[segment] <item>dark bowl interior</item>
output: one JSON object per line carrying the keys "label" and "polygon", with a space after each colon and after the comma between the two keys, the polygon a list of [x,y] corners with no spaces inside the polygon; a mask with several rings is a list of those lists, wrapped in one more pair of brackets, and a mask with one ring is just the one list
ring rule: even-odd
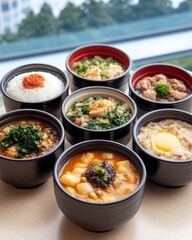
{"label": "dark bowl interior", "polygon": [[[110,141],[98,140],[93,140],[89,141],[82,142],[71,147],[64,152],[57,161],[55,165],[54,172],[54,189],[57,203],[61,211],[72,221],[76,224],[88,230],[95,231],[107,231],[115,228],[120,226],[130,220],[137,212],[141,204],[144,192],[144,188],[146,179],[146,172],[145,167],[142,161],[139,156],[132,151],[132,150],[121,144]],[[125,159],[127,159],[135,166],[139,173],[140,177],[140,185],[133,193],[126,197],[117,201],[109,203],[92,203],[80,200],[68,194],[63,188],[59,181],[60,176],[63,168],[66,163],[73,157],[78,154],[87,151],[93,151],[98,150],[110,151],[116,152],[125,156]]]}
{"label": "dark bowl interior", "polygon": [[58,119],[52,115],[48,113],[38,110],[22,109],[24,110],[17,110],[4,114],[0,118],[0,123],[1,127],[2,127],[14,122],[24,120],[38,120],[46,123],[53,127],[60,135],[60,140],[56,147],[46,154],[41,156],[28,159],[24,160],[5,157],[1,155],[0,158],[0,179],[3,181],[16,187],[25,188],[33,187],[41,184],[45,182],[51,176],[52,170],[56,160],[61,154],[64,150],[64,130],[62,125]]}
{"label": "dark bowl interior", "polygon": [[190,74],[190,73],[183,69],[174,65],[166,64],[150,64],[152,65],[147,65],[140,68],[134,72],[133,73],[130,79],[130,94],[133,99],[136,103],[138,107],[138,117],[139,117],[148,112],[153,110],[165,108],[174,108],[179,109],[190,112],[192,111],[192,94],[191,94],[186,98],[179,101],[171,102],[159,102],[150,100],[143,97],[136,92],[134,88],[138,82],[139,81],[145,77],[149,76],[153,76],[156,74],[163,74],[170,78],[175,78],[181,80],[182,80],[192,93],[192,78]]}
{"label": "dark bowl interior", "polygon": [[165,109],[153,111],[145,115],[138,120],[135,125],[133,131],[133,148],[136,153],[141,157],[145,164],[147,169],[148,177],[151,181],[160,185],[171,187],[176,187],[185,185],[192,182],[192,160],[169,160],[157,157],[158,156],[153,155],[148,152],[140,145],[138,141],[137,136],[141,128],[151,122],[158,122],[162,120],[169,119],[179,120],[187,123],[192,124],[192,115],[189,113],[184,111],[171,109]]}
{"label": "dark bowl interior", "polygon": [[[122,91],[126,93],[128,89],[128,80],[130,76],[130,70],[132,61],[131,60],[129,56],[124,52],[117,48],[106,45],[88,45],[76,49],[69,55],[66,61],[66,65],[67,71],[70,81],[70,88],[71,92],[83,87],[94,86],[103,86],[112,87]],[[112,57],[125,66],[126,70],[123,74],[117,77],[111,79],[101,80],[91,80],[78,75],[72,70],[72,66],[74,62],[81,61],[84,57],[90,58],[96,56],[94,55],[98,55],[102,57]]]}
{"label": "dark bowl interior", "polygon": [[[7,112],[18,109],[22,109],[26,108],[43,110],[52,114],[58,118],[60,119],[61,117],[61,105],[64,99],[68,96],[68,92],[69,84],[68,80],[64,73],[60,70],[52,66],[43,64],[31,64],[27,65],[21,66],[12,70],[6,74],[3,78],[1,82],[1,88],[3,96],[3,100],[5,109]],[[9,81],[14,77],[20,74],[28,72],[32,72],[33,71],[37,71],[48,72],[54,75],[60,79],[61,79],[64,84],[64,89],[61,94],[53,98],[46,101],[34,102],[25,102],[13,99],[13,98],[6,93],[6,88]]]}
{"label": "dark bowl interior", "polygon": [[[62,106],[62,113],[64,128],[65,126],[66,137],[70,144],[74,144],[82,141],[94,139],[103,139],[117,141],[122,143],[126,145],[130,142],[132,135],[132,130],[136,116],[137,112],[137,108],[134,102],[131,98],[120,91],[116,90],[112,88],[102,87],[86,87],[88,88],[81,89],[76,91],[66,98]],[[66,116],[66,112],[78,101],[86,98],[92,96],[96,96],[94,95],[98,95],[102,97],[112,97],[120,101],[127,103],[132,110],[133,115],[129,121],[123,125],[113,129],[105,130],[93,130],[84,128],[77,125],[70,121]]]}

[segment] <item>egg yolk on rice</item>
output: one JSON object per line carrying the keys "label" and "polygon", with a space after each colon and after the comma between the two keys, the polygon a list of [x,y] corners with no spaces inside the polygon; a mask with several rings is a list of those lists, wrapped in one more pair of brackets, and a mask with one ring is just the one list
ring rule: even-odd
{"label": "egg yolk on rice", "polygon": [[176,135],[172,134],[174,133],[168,132],[158,132],[155,136],[154,141],[156,148],[157,148],[162,151],[167,152],[169,152],[179,147],[180,146],[180,142]]}

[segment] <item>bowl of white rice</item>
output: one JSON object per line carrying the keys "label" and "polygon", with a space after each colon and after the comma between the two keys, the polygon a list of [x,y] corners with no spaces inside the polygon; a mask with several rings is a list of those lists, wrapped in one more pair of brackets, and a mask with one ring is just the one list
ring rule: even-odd
{"label": "bowl of white rice", "polygon": [[68,95],[69,82],[65,74],[60,70],[50,65],[40,64],[29,64],[14,69],[7,73],[3,78],[1,82],[1,88],[3,96],[4,107],[7,112],[17,109],[25,108],[29,108],[42,110],[50,113],[60,119],[61,117],[61,105],[64,100]]}

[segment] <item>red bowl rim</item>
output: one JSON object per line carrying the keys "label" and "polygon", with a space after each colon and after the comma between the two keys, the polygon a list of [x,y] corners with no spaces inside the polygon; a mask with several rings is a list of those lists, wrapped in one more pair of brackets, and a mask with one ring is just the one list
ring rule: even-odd
{"label": "red bowl rim", "polygon": [[[158,104],[162,104],[179,103],[189,99],[192,95],[192,74],[188,71],[181,67],[172,64],[154,63],[156,64],[151,64],[145,65],[139,68],[131,74],[129,85],[130,88],[132,92],[140,98],[148,102],[152,102]],[[162,102],[150,100],[141,96],[141,95],[136,92],[134,87],[136,83],[146,76],[152,76],[156,74],[164,74],[167,76],[177,78],[185,83],[191,92],[191,94],[187,97],[183,99],[177,101],[171,102]],[[164,71],[158,70],[158,68],[163,69],[164,69]],[[171,68],[173,70],[175,70],[175,72],[171,72]],[[152,69],[150,68],[157,68],[156,70]],[[144,74],[143,72],[144,70]]]}
{"label": "red bowl rim", "polygon": [[[73,75],[74,75],[80,79],[87,81],[99,82],[112,81],[119,78],[124,76],[127,75],[130,70],[132,65],[132,61],[129,55],[123,51],[115,47],[113,47],[109,45],[103,44],[92,44],[88,45],[85,45],[75,49],[70,53],[66,59],[66,69]],[[104,57],[108,57],[110,56],[114,58],[121,63],[126,66],[126,69],[124,73],[114,78],[102,80],[98,80],[85,78],[75,73],[71,68],[72,63],[81,59],[85,57],[96,56],[94,55],[99,55]],[[96,51],[94,51],[94,48],[100,49],[100,52],[102,48],[103,50],[109,50],[104,55],[101,51],[101,54]],[[87,51],[86,54],[84,54],[80,52],[82,51],[91,50],[89,49],[93,49],[91,53],[91,54]],[[118,53],[119,54],[118,58],[113,52],[113,54],[109,53],[109,51],[114,52]],[[75,58],[74,54],[75,56],[79,51],[81,54],[82,55],[77,55]],[[122,59],[120,60],[123,56],[124,60],[122,62]]]}

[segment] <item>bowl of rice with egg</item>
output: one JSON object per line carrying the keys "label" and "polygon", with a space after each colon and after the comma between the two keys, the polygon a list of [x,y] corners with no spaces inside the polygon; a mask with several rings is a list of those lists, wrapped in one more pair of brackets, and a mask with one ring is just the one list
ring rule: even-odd
{"label": "bowl of rice with egg", "polygon": [[12,110],[24,108],[31,108],[36,109],[43,110],[52,114],[59,118],[61,117],[60,106],[62,102],[68,95],[68,82],[67,78],[64,73],[60,70],[52,66],[43,64],[31,64],[22,66],[12,70],[6,74],[3,78],[1,82],[1,89],[3,94],[3,98],[5,109],[7,112]]}
{"label": "bowl of rice with egg", "polygon": [[139,119],[136,123],[133,130],[133,148],[136,153],[141,157],[145,164],[147,169],[148,174],[148,178],[155,183],[165,186],[172,187],[176,187],[186,185],[192,181],[192,117],[191,113],[184,111],[176,109],[162,109],[149,112]]}

